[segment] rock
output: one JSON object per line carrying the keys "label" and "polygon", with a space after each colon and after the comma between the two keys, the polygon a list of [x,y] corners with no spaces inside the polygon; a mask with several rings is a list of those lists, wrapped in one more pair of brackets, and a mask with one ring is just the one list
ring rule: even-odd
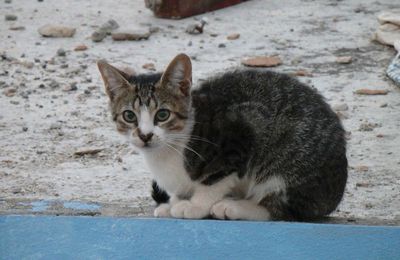
{"label": "rock", "polygon": [[23,132],[27,132],[28,131],[28,127],[23,127],[22,130]]}
{"label": "rock", "polygon": [[32,69],[34,67],[34,63],[29,61],[27,61],[21,60],[23,61],[19,61],[19,65],[20,64],[25,67],[29,69]]}
{"label": "rock", "polygon": [[344,120],[349,118],[349,117],[348,113],[347,113],[343,111],[337,111],[336,113],[339,118],[339,119]]}
{"label": "rock", "polygon": [[379,106],[382,108],[384,108],[388,106],[388,103],[384,103]]}
{"label": "rock", "polygon": [[82,44],[77,46],[74,48],[74,51],[84,51],[88,49],[88,47],[86,45]]}
{"label": "rock", "polygon": [[60,56],[66,56],[66,52],[63,48],[59,48],[57,51],[57,55]]}
{"label": "rock", "polygon": [[400,10],[394,10],[390,11],[387,11],[380,13],[377,17],[380,24],[391,23],[400,26]]}
{"label": "rock", "polygon": [[359,172],[365,172],[369,170],[369,167],[364,165],[360,165],[362,166],[358,166],[354,167],[355,170]]}
{"label": "rock", "polygon": [[204,30],[204,27],[207,23],[207,21],[204,17],[201,21],[194,24],[192,24],[188,25],[185,31],[186,33],[194,35],[198,34],[202,34]]}
{"label": "rock", "polygon": [[74,152],[75,157],[76,156],[93,155],[97,154],[105,149],[103,148],[82,148]]}
{"label": "rock", "polygon": [[343,64],[348,64],[352,62],[352,57],[350,56],[341,56],[336,58],[336,63]]}
{"label": "rock", "polygon": [[19,31],[24,30],[25,30],[25,27],[23,26],[12,26],[8,28],[10,29],[9,30]]}
{"label": "rock", "polygon": [[386,23],[384,24],[379,26],[379,27],[373,36],[373,40],[385,45],[389,45],[393,46],[395,42],[400,40],[400,26],[390,23]]}
{"label": "rock", "polygon": [[4,95],[8,97],[11,97],[15,95],[17,91],[15,88],[11,88],[7,89],[4,91],[3,92]]}
{"label": "rock", "polygon": [[387,90],[370,89],[369,89],[359,89],[355,91],[356,94],[363,95],[384,95],[388,94],[389,91]]}
{"label": "rock", "polygon": [[5,20],[8,21],[16,21],[17,20],[17,16],[12,14],[6,14],[5,16]]}
{"label": "rock", "polygon": [[106,39],[107,33],[106,31],[98,30],[94,32],[93,32],[91,36],[92,41],[95,42],[101,42],[105,37]]}
{"label": "rock", "polygon": [[119,31],[111,34],[114,41],[123,41],[127,40],[131,41],[146,40],[150,37],[151,33],[149,32],[130,31]]}
{"label": "rock", "polygon": [[55,80],[52,80],[49,84],[50,88],[54,89],[59,88],[60,84]]}
{"label": "rock", "polygon": [[240,38],[240,34],[238,33],[233,33],[235,34],[228,35],[227,38],[229,40],[235,40]]}
{"label": "rock", "polygon": [[4,1],[7,5],[8,4],[12,3],[12,0],[6,0]]}
{"label": "rock", "polygon": [[359,131],[367,132],[369,131],[373,131],[375,128],[380,127],[381,127],[381,124],[374,123],[370,123],[368,122],[366,123],[362,123],[359,128]]}
{"label": "rock", "polygon": [[57,25],[53,25],[47,24],[49,25],[45,25],[39,28],[38,31],[42,36],[47,37],[61,37],[59,38],[66,37],[71,37],[75,34],[76,30],[75,28],[65,26]]}
{"label": "rock", "polygon": [[142,68],[153,71],[157,70],[155,68],[155,67],[154,63],[147,63],[143,65]]}
{"label": "rock", "polygon": [[312,73],[302,69],[299,70],[297,70],[294,74],[296,75],[294,76],[307,77],[311,77],[313,76]]}
{"label": "rock", "polygon": [[220,43],[218,46],[218,48],[224,48],[227,46],[223,43]]}
{"label": "rock", "polygon": [[75,91],[78,89],[77,86],[77,82],[74,82],[69,85],[64,87],[63,90],[64,91],[66,92]]}
{"label": "rock", "polygon": [[107,34],[111,34],[111,32],[119,28],[119,25],[115,20],[111,19],[109,20],[100,27],[99,30],[105,32]]}
{"label": "rock", "polygon": [[282,62],[281,59],[277,56],[258,56],[260,57],[255,57],[243,60],[242,63],[243,65],[251,67],[274,67],[279,65],[283,63]]}
{"label": "rock", "polygon": [[362,182],[360,183],[356,183],[356,187],[369,187],[372,185],[370,183]]}
{"label": "rock", "polygon": [[340,104],[336,104],[332,106],[332,109],[336,111],[347,111],[348,109],[348,105],[344,103]]}

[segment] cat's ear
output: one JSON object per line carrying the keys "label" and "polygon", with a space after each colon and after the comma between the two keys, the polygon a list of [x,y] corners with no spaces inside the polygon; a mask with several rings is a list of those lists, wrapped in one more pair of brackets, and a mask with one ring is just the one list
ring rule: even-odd
{"label": "cat's ear", "polygon": [[166,70],[162,76],[161,83],[162,86],[171,86],[179,89],[181,93],[185,96],[189,96],[190,90],[192,83],[192,68],[190,59],[187,55],[183,54],[179,54],[171,61]]}
{"label": "cat's ear", "polygon": [[127,73],[120,70],[112,66],[105,61],[101,60],[96,63],[101,74],[105,86],[106,92],[112,101],[119,93],[122,93],[132,87],[129,83],[128,80],[130,76]]}

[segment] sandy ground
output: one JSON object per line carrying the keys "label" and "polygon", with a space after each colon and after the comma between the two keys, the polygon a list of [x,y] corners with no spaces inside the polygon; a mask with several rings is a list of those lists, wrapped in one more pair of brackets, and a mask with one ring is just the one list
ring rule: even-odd
{"label": "sandy ground", "polygon": [[[261,55],[279,55],[284,63],[272,70],[291,73],[301,69],[310,72],[312,76],[299,78],[319,90],[335,108],[339,109],[348,135],[349,180],[343,201],[333,216],[352,222],[358,220],[377,220],[400,224],[400,89],[385,76],[385,68],[395,53],[393,49],[371,42],[371,34],[378,25],[375,17],[380,11],[395,8],[394,0],[378,1],[373,0],[331,1],[254,0],[233,7],[178,21],[157,19],[145,8],[142,0],[38,1],[13,1],[9,4],[2,0],[0,4],[0,52],[2,56],[0,60],[0,213],[28,213],[32,211],[31,201],[45,200],[52,204],[46,209],[49,214],[66,214],[65,208],[58,201],[78,201],[99,204],[102,209],[94,214],[111,215],[148,215],[153,205],[149,195],[151,176],[142,159],[115,131],[107,109],[107,101],[95,62],[101,58],[119,66],[131,66],[137,73],[148,72],[141,66],[152,61],[158,71],[162,71],[167,64],[177,53],[184,52],[192,56],[194,79],[196,83],[214,73],[241,66],[240,61],[246,57]],[[156,27],[160,30],[145,41],[115,42],[109,37],[99,43],[91,42],[90,35],[95,29],[109,19],[115,19],[122,28],[146,30]],[[43,24],[60,24],[75,27],[77,31],[73,38],[43,38],[37,31]],[[185,34],[186,26],[205,16],[208,20],[204,33],[199,35]],[[361,88],[390,90],[386,96],[364,96],[353,93]],[[88,156],[75,156],[74,152],[85,147],[104,149],[99,154]],[[352,56],[353,62],[349,64],[335,63],[336,56]],[[227,35],[240,32],[240,39],[227,41]],[[17,21],[4,21],[5,14],[16,14]],[[73,49],[82,43],[89,47],[86,51],[77,52]],[[66,57],[56,55],[59,48],[66,50]],[[14,26],[24,26],[25,30],[9,30]],[[76,82],[77,90],[67,90]]]}

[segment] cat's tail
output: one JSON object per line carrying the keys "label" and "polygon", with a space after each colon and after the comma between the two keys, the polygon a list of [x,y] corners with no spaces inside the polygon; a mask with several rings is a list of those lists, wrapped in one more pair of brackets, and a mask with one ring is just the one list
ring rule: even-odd
{"label": "cat's tail", "polygon": [[154,200],[157,204],[158,205],[164,203],[168,203],[169,201],[170,196],[167,193],[167,192],[162,189],[158,186],[157,182],[153,180],[152,183],[152,191],[151,195]]}

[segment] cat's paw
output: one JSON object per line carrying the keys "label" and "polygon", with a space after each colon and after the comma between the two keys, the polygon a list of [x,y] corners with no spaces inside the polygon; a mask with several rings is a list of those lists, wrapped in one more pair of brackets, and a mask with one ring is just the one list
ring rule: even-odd
{"label": "cat's paw", "polygon": [[207,217],[209,214],[209,209],[195,205],[191,202],[187,200],[183,200],[172,206],[170,213],[171,213],[172,217],[176,218],[197,219],[201,219]]}
{"label": "cat's paw", "polygon": [[219,202],[218,202],[212,206],[210,213],[211,216],[216,219],[225,219],[234,220],[241,219],[241,214],[240,210],[241,210],[238,206],[236,201],[232,200],[223,200]]}
{"label": "cat's paw", "polygon": [[171,205],[168,203],[164,203],[160,205],[154,210],[154,217],[161,218],[166,218],[171,217],[170,211],[171,209]]}

